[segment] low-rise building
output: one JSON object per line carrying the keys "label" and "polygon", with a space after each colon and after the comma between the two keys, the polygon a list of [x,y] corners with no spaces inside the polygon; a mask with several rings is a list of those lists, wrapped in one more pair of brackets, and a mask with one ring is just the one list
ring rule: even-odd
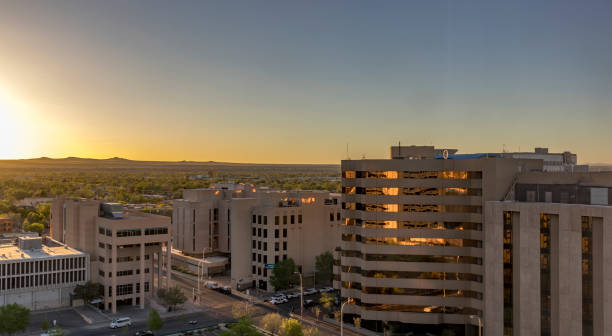
{"label": "low-rise building", "polygon": [[274,264],[289,258],[293,259],[306,278],[314,274],[316,256],[326,252],[332,252],[339,238],[340,211],[339,196],[325,191],[283,191],[257,187],[251,184],[218,183],[206,189],[184,190],[183,199],[174,201],[173,228],[175,247],[184,253],[194,256],[225,256],[231,271],[231,281],[234,288],[241,289],[253,287],[268,291],[274,290],[269,282]]}
{"label": "low-rise building", "polygon": [[9,233],[13,232],[13,222],[12,218],[8,217],[0,217],[0,233]]}
{"label": "low-rise building", "polygon": [[[146,296],[154,292],[156,279],[158,289],[162,287],[163,266],[171,270],[171,243],[170,218],[136,211],[126,211],[120,203],[105,203],[95,200],[57,198],[51,205],[51,237],[87,253],[91,256],[91,276],[92,281],[102,284],[104,289],[104,307],[115,312],[118,304],[138,305],[144,309]],[[166,276],[166,285],[170,287],[170,279]]]}
{"label": "low-rise building", "polygon": [[6,243],[0,244],[0,305],[15,303],[22,305],[32,310],[47,309],[70,306],[70,299],[76,285],[84,283],[90,279],[89,266],[89,255],[47,238],[29,237],[17,237],[16,243]]}

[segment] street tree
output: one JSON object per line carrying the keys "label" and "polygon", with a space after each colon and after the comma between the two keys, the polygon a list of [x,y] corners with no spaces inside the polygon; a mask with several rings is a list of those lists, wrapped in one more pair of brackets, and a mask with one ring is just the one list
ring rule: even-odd
{"label": "street tree", "polygon": [[88,280],[85,284],[81,285],[76,285],[74,292],[75,297],[79,299],[83,299],[86,303],[90,301],[101,296],[102,288],[100,284],[89,281]]}
{"label": "street tree", "polygon": [[51,323],[47,317],[45,315],[45,318],[41,324],[41,329],[44,331],[50,330],[48,329],[51,328]]}
{"label": "street tree", "polygon": [[322,281],[327,284],[332,282],[333,278],[333,255],[331,252],[327,251],[316,257],[315,268],[316,266],[316,279]]}
{"label": "street tree", "polygon": [[278,334],[280,332],[283,320],[282,316],[280,314],[276,313],[270,313],[268,314],[267,314],[261,319],[260,324],[261,327],[269,332],[274,334]]}
{"label": "street tree", "polygon": [[335,298],[333,294],[329,292],[326,292],[322,293],[320,298],[319,301],[323,306],[325,308],[329,310],[334,306],[335,302]]}
{"label": "street tree", "polygon": [[302,326],[298,320],[291,318],[284,320],[283,321],[281,328],[281,333],[279,333],[283,336],[303,336]]}
{"label": "street tree", "polygon": [[281,261],[275,264],[270,279],[270,283],[276,291],[290,288],[292,284],[299,282],[298,275],[294,274],[296,270],[296,266],[294,260],[290,258],[289,259]]}
{"label": "street tree", "polygon": [[172,310],[178,305],[185,303],[187,300],[187,298],[179,286],[173,286],[166,290],[161,292],[162,296],[160,296],[160,291],[158,291],[158,295],[171,310]]}
{"label": "street tree", "polygon": [[163,326],[163,322],[159,314],[156,309],[151,309],[150,313],[149,314],[147,325],[149,330],[155,331],[161,329]]}
{"label": "street tree", "polygon": [[30,320],[30,310],[16,303],[12,303],[0,307],[0,333],[6,333],[10,335],[14,334],[21,331],[25,332]]}

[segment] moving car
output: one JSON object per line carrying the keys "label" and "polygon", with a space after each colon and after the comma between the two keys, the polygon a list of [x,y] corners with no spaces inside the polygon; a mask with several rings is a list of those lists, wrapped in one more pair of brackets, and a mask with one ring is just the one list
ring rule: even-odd
{"label": "moving car", "polygon": [[231,287],[229,286],[223,286],[219,288],[219,291],[224,294],[228,295],[231,294]]}
{"label": "moving car", "polygon": [[188,324],[194,325],[198,323],[198,321],[196,320],[191,320],[187,322],[189,323]]}
{"label": "moving car", "polygon": [[208,281],[207,283],[206,281],[205,287],[215,290],[219,287],[217,283],[212,281]]}
{"label": "moving car", "polygon": [[128,317],[124,317],[113,321],[110,324],[110,328],[114,329],[119,328],[126,326],[131,326],[132,324],[132,322],[130,318]]}
{"label": "moving car", "polygon": [[155,334],[151,331],[149,330],[145,330],[143,331],[138,331],[133,335],[138,336],[150,336]]}

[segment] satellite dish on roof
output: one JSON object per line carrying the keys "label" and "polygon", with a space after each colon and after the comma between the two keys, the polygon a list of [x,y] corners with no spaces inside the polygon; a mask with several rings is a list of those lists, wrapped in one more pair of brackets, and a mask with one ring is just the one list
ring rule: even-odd
{"label": "satellite dish on roof", "polygon": [[449,153],[447,152],[449,151],[445,149],[445,151],[444,149],[442,155],[445,160],[448,159]]}

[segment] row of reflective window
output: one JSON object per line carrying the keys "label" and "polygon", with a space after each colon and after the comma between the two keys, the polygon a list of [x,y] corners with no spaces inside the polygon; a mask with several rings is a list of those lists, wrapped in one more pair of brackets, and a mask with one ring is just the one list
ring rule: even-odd
{"label": "row of reflective window", "polygon": [[[117,257],[116,260],[117,263],[127,262],[140,261],[140,256],[127,256],[125,257]],[[98,256],[98,260],[102,263],[104,263],[106,259],[106,258],[102,256]],[[145,260],[149,260],[150,259],[150,255],[149,254],[145,254]],[[112,258],[108,258],[108,263],[112,263]]]}
{"label": "row of reflective window", "polygon": [[[252,249],[254,249],[266,251],[268,250],[268,243],[266,242],[259,241],[253,240],[252,243]],[[274,246],[275,244],[274,251],[279,251],[280,249],[280,242],[275,242]],[[287,241],[282,241],[283,251],[287,251]]]}
{"label": "row of reflective window", "polygon": [[[268,236],[267,231],[269,230],[265,229],[257,228],[253,227],[252,230],[252,236],[255,237],[255,236],[260,237],[267,238]],[[274,238],[280,238],[280,233],[279,229],[275,229]],[[283,235],[283,239],[287,237],[287,230],[286,228],[282,230]]]}
{"label": "row of reflective window", "polygon": [[8,263],[4,263],[0,264],[0,272],[1,276],[21,275],[62,270],[68,270],[85,268],[86,264],[85,257],[76,257],[74,258],[50,259]]}
{"label": "row of reflective window", "polygon": [[2,278],[0,281],[0,286],[1,290],[7,290],[25,288],[30,288],[42,286],[58,285],[79,282],[85,281],[86,277],[85,270],[78,270],[76,271],[62,271],[50,273],[31,275],[14,276],[9,278]]}
{"label": "row of reflective window", "polygon": [[373,204],[349,202],[342,202],[342,208],[346,210],[353,210],[371,212],[415,212],[458,213],[482,213],[482,206],[472,205],[448,205],[426,204]]}
{"label": "row of reflective window", "polygon": [[448,188],[409,188],[387,187],[364,187],[346,186],[341,189],[344,194],[354,195],[352,194],[361,195],[385,195],[396,196],[400,195],[415,196],[482,196],[482,189],[478,188],[462,188],[458,187]]}
{"label": "row of reflective window", "polygon": [[[138,267],[135,271],[133,270],[129,270],[117,271],[116,274],[117,277],[128,276],[134,275],[134,274],[138,275],[140,274],[140,270]],[[99,274],[101,277],[105,277],[105,273],[103,270],[99,270]],[[144,272],[146,274],[150,272],[150,268],[146,268],[145,267]],[[111,278],[112,276],[112,272],[108,272],[108,277]]]}
{"label": "row of reflective window", "polygon": [[[116,231],[116,237],[123,237],[142,236],[142,229],[124,229]],[[153,228],[144,228],[144,235],[155,235],[168,234],[168,227],[155,227]],[[103,227],[99,227],[99,234],[108,236],[112,238],[112,230]]]}
{"label": "row of reflective window", "polygon": [[482,248],[482,243],[480,240],[453,238],[426,238],[404,237],[365,237],[358,234],[342,234],[342,240],[352,242],[360,242],[364,244],[379,245],[392,245],[415,246],[443,246],[466,247]]}
{"label": "row of reflective window", "polygon": [[360,258],[367,261],[392,262],[415,262],[438,263],[463,264],[471,264],[482,265],[482,258],[470,256],[448,256],[426,255],[389,254],[367,254],[360,251],[342,250],[342,256],[346,257]]}
{"label": "row of reflective window", "polygon": [[362,178],[387,179],[397,179],[401,178],[406,179],[458,179],[462,180],[471,179],[482,179],[482,171],[364,171],[344,170],[342,173],[342,177],[347,179]]}
{"label": "row of reflective window", "polygon": [[[134,284],[127,284],[117,285],[116,288],[116,295],[118,296],[134,294],[134,288],[136,294],[140,294],[140,283],[136,283]],[[144,289],[145,293],[150,291],[150,287],[149,282],[145,282],[144,285]],[[112,296],[113,295],[112,286],[108,286],[108,296]]]}
{"label": "row of reflective window", "polygon": [[478,282],[482,282],[482,275],[470,273],[448,272],[420,272],[398,271],[370,270],[364,270],[357,266],[342,266],[341,269],[343,273],[350,273],[359,274],[363,277],[373,278],[410,279],[420,279],[443,280],[473,281]]}
{"label": "row of reflective window", "polygon": [[[256,215],[252,215],[252,224],[258,224],[267,225],[268,223],[268,216]],[[286,225],[286,224],[290,223],[291,224],[295,224],[296,222],[296,215],[286,215],[282,216],[282,224]],[[275,216],[275,217],[274,221],[275,225],[280,225],[281,221],[281,216]],[[298,214],[297,217],[297,223],[300,224],[304,221],[303,220],[302,214]]]}
{"label": "row of reflective window", "polygon": [[422,229],[445,230],[471,230],[482,231],[482,223],[464,222],[454,222],[432,221],[408,221],[386,220],[364,220],[360,218],[345,218],[344,226],[356,226],[366,228],[395,229]]}

